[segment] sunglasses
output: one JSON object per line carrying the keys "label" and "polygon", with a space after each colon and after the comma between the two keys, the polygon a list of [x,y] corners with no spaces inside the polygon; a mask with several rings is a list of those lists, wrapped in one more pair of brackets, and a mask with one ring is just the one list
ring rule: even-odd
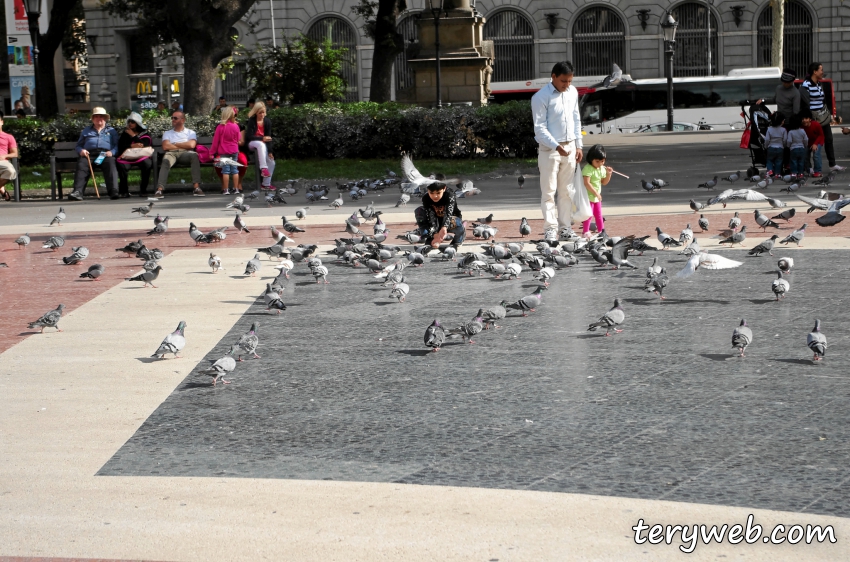
{"label": "sunglasses", "polygon": [[180,117],[171,117],[171,120],[179,120],[182,118]]}

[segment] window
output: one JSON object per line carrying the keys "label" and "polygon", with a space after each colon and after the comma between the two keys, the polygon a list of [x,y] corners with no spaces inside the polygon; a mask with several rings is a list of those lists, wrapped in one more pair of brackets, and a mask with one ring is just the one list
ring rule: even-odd
{"label": "window", "polygon": [[[813,24],[811,16],[807,8],[802,4],[793,0],[785,0],[784,9],[785,17],[783,39],[783,67],[788,67],[794,69],[799,77],[805,76],[808,64],[813,60],[812,48],[813,34]],[[771,58],[773,11],[768,4],[758,17],[757,56],[757,63],[759,67],[773,66]]]}
{"label": "window", "polygon": [[533,60],[534,44],[533,30],[531,22],[517,10],[502,10],[488,17],[484,27],[483,36],[484,40],[492,40],[494,44],[495,60],[491,82],[503,82],[527,80],[536,78],[536,74]]}
{"label": "window", "polygon": [[613,63],[625,70],[625,27],[623,21],[616,12],[611,9],[603,7],[592,7],[579,15],[573,27],[573,37],[574,61],[576,74],[580,76],[607,75],[611,73]]}
{"label": "window", "polygon": [[127,43],[130,74],[134,74],[155,73],[155,68],[153,49],[153,41],[149,38],[141,34],[127,35]]}
{"label": "window", "polygon": [[342,64],[341,73],[347,84],[347,92],[343,101],[350,102],[359,101],[357,76],[357,56],[355,31],[349,23],[338,17],[325,17],[315,22],[310,28],[306,35],[313,40],[319,42],[329,39],[334,48],[344,48],[348,49]]}
{"label": "window", "polygon": [[718,26],[714,14],[710,15],[711,57],[711,69],[709,73],[707,66],[708,60],[708,43],[707,12],[705,4],[691,2],[679,5],[672,10],[672,15],[679,24],[676,35],[676,42],[674,58],[674,77],[717,75],[717,61],[719,57],[717,35]]}
{"label": "window", "polygon": [[235,64],[231,72],[222,82],[222,93],[229,104],[237,103],[242,104],[248,100],[248,95],[246,77],[246,64],[242,62]]}
{"label": "window", "polygon": [[408,52],[412,45],[418,42],[418,29],[416,25],[416,16],[409,16],[400,21],[397,25],[397,31],[403,37],[404,45],[404,50],[397,55],[394,67],[396,86],[397,91],[414,86],[414,72],[407,62],[409,56]]}

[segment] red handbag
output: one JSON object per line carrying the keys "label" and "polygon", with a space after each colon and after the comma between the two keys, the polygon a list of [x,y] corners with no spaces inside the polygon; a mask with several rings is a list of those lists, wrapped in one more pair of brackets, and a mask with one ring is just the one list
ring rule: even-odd
{"label": "red handbag", "polygon": [[744,149],[748,149],[750,144],[751,132],[749,127],[743,131],[740,144],[740,148]]}

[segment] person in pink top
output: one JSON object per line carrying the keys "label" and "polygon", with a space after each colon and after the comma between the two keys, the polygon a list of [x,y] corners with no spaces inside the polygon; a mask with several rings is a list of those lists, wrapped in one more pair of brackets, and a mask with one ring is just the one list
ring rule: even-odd
{"label": "person in pink top", "polygon": [[8,160],[19,157],[15,138],[11,135],[2,131],[3,119],[4,115],[0,111],[0,195],[7,201],[11,200],[11,195],[6,191],[5,187],[8,182],[15,180],[17,175],[14,165]]}
{"label": "person in pink top", "polygon": [[[217,127],[214,134],[211,152],[216,162],[216,166],[221,168],[222,178],[222,194],[230,194],[229,185],[231,176],[233,176],[234,192],[240,193],[238,178],[239,170],[236,164],[239,150],[240,129],[235,120],[235,113],[232,107],[226,106],[221,111],[221,123]],[[230,163],[221,163],[222,158],[229,159]]]}

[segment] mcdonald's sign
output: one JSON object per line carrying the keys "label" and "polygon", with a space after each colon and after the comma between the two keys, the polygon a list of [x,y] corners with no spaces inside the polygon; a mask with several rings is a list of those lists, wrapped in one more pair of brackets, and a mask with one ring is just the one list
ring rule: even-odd
{"label": "mcdonald's sign", "polygon": [[139,95],[148,94],[152,94],[152,88],[150,80],[138,80],[136,87],[136,94]]}

